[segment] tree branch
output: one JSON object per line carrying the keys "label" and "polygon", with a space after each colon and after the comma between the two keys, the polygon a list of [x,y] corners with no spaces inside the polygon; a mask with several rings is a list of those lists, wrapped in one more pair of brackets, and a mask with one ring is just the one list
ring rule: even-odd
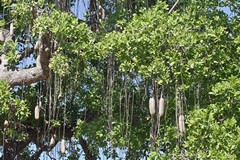
{"label": "tree branch", "polygon": [[168,14],[172,14],[171,13],[176,6],[179,1],[180,0],[177,0],[169,11]]}
{"label": "tree branch", "polygon": [[94,154],[92,154],[87,144],[86,140],[81,137],[80,137],[79,141],[85,154],[85,158],[88,160],[96,160],[97,159]]}
{"label": "tree branch", "polygon": [[29,85],[33,83],[47,79],[49,75],[49,64],[50,54],[51,42],[49,34],[43,34],[41,40],[42,42],[40,46],[39,47],[39,53],[37,57],[36,67],[27,69],[11,70],[10,70],[6,68],[7,66],[6,60],[4,55],[1,56],[0,72],[0,80],[6,80],[9,84],[10,86],[25,85]]}

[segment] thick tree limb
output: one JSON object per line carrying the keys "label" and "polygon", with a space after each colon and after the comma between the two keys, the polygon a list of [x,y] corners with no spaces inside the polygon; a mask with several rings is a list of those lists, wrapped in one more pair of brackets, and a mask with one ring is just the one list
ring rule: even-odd
{"label": "thick tree limb", "polygon": [[24,85],[28,85],[47,79],[49,75],[49,64],[50,52],[51,42],[49,34],[44,34],[41,39],[42,42],[40,46],[39,47],[39,52],[36,63],[36,67],[28,69],[11,70],[7,69],[6,62],[5,58],[4,60],[4,55],[1,56],[1,60],[2,62],[0,65],[0,80],[6,80],[9,84],[11,86]]}

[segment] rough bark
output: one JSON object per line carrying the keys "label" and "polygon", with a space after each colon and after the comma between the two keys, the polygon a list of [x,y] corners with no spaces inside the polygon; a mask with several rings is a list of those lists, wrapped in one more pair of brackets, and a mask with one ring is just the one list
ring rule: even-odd
{"label": "rough bark", "polygon": [[24,85],[28,85],[47,79],[49,74],[49,60],[50,56],[51,40],[49,34],[45,33],[46,34],[43,34],[40,40],[42,42],[38,50],[38,54],[36,62],[36,67],[27,69],[18,69],[12,70],[7,68],[7,63],[5,58],[5,54],[1,55],[0,72],[0,80],[6,80],[9,84],[11,86]]}

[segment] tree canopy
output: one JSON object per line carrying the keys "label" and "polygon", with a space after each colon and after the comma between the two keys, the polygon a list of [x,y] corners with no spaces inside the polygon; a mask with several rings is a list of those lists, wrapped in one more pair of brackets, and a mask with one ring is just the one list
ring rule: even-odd
{"label": "tree canopy", "polygon": [[240,60],[240,0],[221,1],[217,0],[201,1],[194,0],[176,1],[137,0],[119,1],[104,1],[88,0],[87,9],[84,19],[80,19],[70,8],[79,4],[80,0],[1,0],[0,11],[0,115],[2,159],[39,159],[44,155],[51,159],[65,158],[70,159],[84,158],[90,160],[99,159],[103,156],[108,159],[240,159]]}

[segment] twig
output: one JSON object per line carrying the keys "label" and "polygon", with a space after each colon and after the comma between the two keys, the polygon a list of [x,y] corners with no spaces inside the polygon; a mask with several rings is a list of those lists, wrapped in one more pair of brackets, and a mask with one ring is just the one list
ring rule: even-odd
{"label": "twig", "polygon": [[176,6],[179,1],[180,0],[177,0],[170,10],[169,10],[168,14],[172,14],[171,13]]}
{"label": "twig", "polygon": [[56,159],[52,157],[49,153],[48,151],[46,154],[51,160],[56,160]]}

